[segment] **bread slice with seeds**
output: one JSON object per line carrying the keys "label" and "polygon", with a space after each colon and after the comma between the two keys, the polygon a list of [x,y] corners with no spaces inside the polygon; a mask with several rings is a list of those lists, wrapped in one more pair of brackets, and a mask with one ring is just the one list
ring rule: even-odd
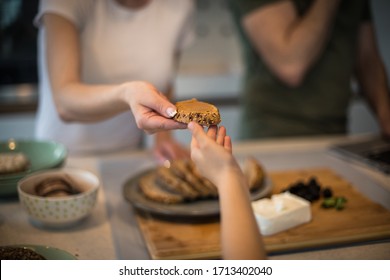
{"label": "bread slice with seeds", "polygon": [[190,164],[190,160],[174,160],[176,161],[172,161],[170,168],[173,174],[189,184],[192,188],[198,192],[200,197],[204,198],[211,197],[213,193],[212,192],[202,181],[202,179],[194,174],[192,171]]}
{"label": "bread slice with seeds", "polygon": [[18,152],[7,152],[3,153],[0,153],[0,175],[6,175],[25,171],[29,168],[30,162],[26,155],[22,153]]}
{"label": "bread slice with seeds", "polygon": [[173,173],[170,169],[164,166],[159,166],[156,171],[156,183],[161,187],[165,189],[170,192],[181,195],[184,199],[189,200],[194,200],[200,197],[200,193],[193,188],[185,181],[181,179]]}
{"label": "bread slice with seeds", "polygon": [[175,204],[180,203],[184,201],[184,197],[178,194],[175,194],[170,192],[163,189],[158,185],[156,183],[155,172],[146,175],[139,179],[139,187],[144,195],[149,199],[153,201],[162,203],[167,204]]}
{"label": "bread slice with seeds", "polygon": [[196,99],[192,99],[190,100],[180,101],[176,103],[177,112],[173,119],[179,122],[186,123],[193,121],[203,126],[218,125],[221,121],[221,117],[219,111],[217,107],[209,103],[199,101]]}

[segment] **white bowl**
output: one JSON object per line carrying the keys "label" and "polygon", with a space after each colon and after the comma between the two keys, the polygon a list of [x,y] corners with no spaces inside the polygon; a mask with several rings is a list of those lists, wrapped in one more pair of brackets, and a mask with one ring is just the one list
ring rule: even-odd
{"label": "white bowl", "polygon": [[[91,172],[85,170],[69,168],[63,168],[36,172],[29,175],[18,182],[18,194],[21,205],[26,211],[32,221],[46,226],[57,227],[69,226],[81,220],[90,214],[97,201],[97,195],[100,185],[100,181],[96,175]],[[61,197],[48,197],[38,196],[35,191],[36,186],[45,179],[56,177],[68,175],[77,187],[80,193]]]}

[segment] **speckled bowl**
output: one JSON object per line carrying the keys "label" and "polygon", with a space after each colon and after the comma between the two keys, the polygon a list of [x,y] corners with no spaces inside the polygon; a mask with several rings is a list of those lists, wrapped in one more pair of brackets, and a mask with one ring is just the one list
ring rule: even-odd
{"label": "speckled bowl", "polygon": [[[88,171],[79,169],[67,168],[63,168],[37,172],[30,174],[18,182],[18,194],[21,205],[26,211],[32,222],[40,225],[52,227],[66,227],[75,224],[90,214],[97,200],[97,196],[100,185],[100,181],[96,175]],[[38,196],[35,191],[36,186],[45,179],[56,177],[65,175],[69,176],[74,183],[81,192],[77,194],[61,197],[46,197]]]}

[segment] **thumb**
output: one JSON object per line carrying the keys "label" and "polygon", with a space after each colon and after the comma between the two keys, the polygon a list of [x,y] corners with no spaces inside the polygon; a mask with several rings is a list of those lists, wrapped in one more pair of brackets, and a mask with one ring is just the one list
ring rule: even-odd
{"label": "thumb", "polygon": [[155,96],[149,100],[148,104],[150,108],[151,108],[159,114],[168,118],[172,118],[176,115],[177,111],[175,105],[174,105],[162,95],[158,94],[152,96]]}
{"label": "thumb", "polygon": [[202,146],[209,140],[206,134],[203,129],[204,128],[195,122],[190,122],[188,125],[189,130],[192,132],[192,135],[194,139],[195,139],[199,146]]}

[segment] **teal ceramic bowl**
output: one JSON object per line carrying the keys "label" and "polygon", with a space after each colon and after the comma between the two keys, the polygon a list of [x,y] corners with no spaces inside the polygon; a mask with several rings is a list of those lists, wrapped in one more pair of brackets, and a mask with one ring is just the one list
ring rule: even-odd
{"label": "teal ceramic bowl", "polygon": [[17,197],[17,185],[18,181],[30,173],[42,170],[61,167],[65,162],[67,155],[67,151],[64,145],[51,141],[27,140],[10,140],[5,142],[0,142],[0,153],[7,153],[16,152],[25,154],[29,161],[30,162],[29,167],[26,171],[22,172],[4,175],[0,175],[0,198],[9,197]]}

